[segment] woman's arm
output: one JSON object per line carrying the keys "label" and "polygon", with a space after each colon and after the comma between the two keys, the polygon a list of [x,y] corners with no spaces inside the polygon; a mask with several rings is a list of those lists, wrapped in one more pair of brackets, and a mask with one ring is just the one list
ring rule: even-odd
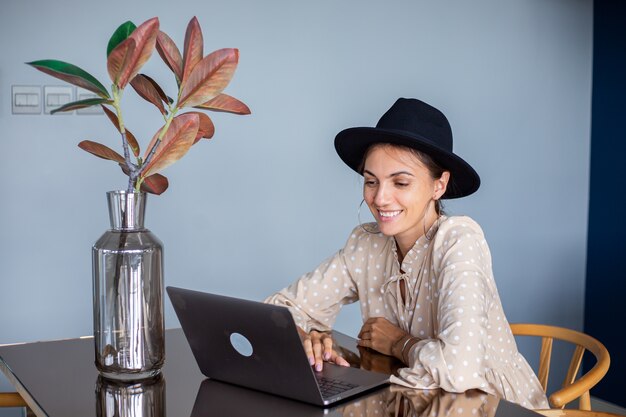
{"label": "woman's arm", "polygon": [[330,361],[343,365],[348,363],[332,349],[332,340],[329,333],[342,305],[358,301],[358,289],[352,277],[352,266],[348,260],[356,249],[356,242],[361,238],[362,231],[354,229],[344,248],[325,261],[313,271],[304,275],[288,287],[269,297],[264,302],[284,306],[289,309],[299,330],[303,345],[312,364],[321,369],[323,360]]}

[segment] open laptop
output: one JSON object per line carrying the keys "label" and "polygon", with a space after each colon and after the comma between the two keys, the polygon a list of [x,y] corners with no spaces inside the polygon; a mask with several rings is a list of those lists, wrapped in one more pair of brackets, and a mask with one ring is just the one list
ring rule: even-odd
{"label": "open laptop", "polygon": [[322,372],[315,372],[309,363],[292,317],[288,308],[246,300],[172,287],[167,287],[168,294],[201,372],[210,378],[321,406],[325,406],[389,383],[389,375],[325,363]]}

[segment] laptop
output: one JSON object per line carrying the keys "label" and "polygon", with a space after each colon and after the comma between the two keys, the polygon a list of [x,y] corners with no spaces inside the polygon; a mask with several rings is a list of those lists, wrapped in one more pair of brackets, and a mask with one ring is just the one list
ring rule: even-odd
{"label": "laptop", "polygon": [[320,406],[325,406],[344,400],[389,383],[389,375],[325,363],[322,372],[315,372],[309,363],[292,317],[287,308],[258,302],[167,286],[167,291],[186,338],[202,373],[209,378],[238,385]]}

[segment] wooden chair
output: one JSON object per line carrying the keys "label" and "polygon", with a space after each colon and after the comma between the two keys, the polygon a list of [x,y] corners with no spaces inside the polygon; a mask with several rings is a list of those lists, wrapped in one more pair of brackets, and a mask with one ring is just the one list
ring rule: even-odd
{"label": "wooden chair", "polygon": [[[542,343],[540,355],[539,371],[537,375],[545,392],[547,388],[553,341],[555,339],[572,343],[576,345],[562,388],[548,396],[551,407],[563,409],[565,405],[579,398],[579,410],[591,410],[589,390],[599,382],[608,371],[610,363],[609,353],[602,343],[589,335],[576,331],[560,327],[535,324],[510,324],[512,332],[515,336],[533,336],[542,337]],[[596,363],[591,370],[576,380],[585,350],[589,351],[596,357]]]}
{"label": "wooden chair", "polygon": [[574,409],[550,409],[548,410],[534,410],[537,412],[547,417],[624,417],[624,416],[612,413],[607,412],[595,411],[582,410]]}
{"label": "wooden chair", "polygon": [[14,392],[8,393],[0,393],[0,407],[26,407],[27,405],[19,394]]}

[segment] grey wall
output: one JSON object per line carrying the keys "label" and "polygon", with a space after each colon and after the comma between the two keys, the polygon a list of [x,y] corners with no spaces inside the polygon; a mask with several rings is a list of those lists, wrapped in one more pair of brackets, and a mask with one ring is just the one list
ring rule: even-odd
{"label": "grey wall", "polygon": [[[205,52],[224,47],[240,47],[240,66],[227,92],[247,102],[254,114],[248,117],[215,114],[216,138],[195,147],[184,159],[164,172],[171,181],[170,191],[149,201],[147,225],[166,243],[166,284],[259,299],[284,286],[341,247],[355,222],[361,187],[359,180],[335,155],[331,139],[345,126],[373,125],[398,96],[419,97],[444,111],[453,125],[456,151],[474,165],[484,180],[476,195],[448,205],[450,213],[471,215],[481,223],[492,249],[496,279],[510,321],[542,322],[582,328],[589,165],[592,40],[592,1],[556,0],[395,1],[391,2],[322,0],[314,2],[233,0],[218,2],[191,0],[167,5],[116,0],[97,4],[76,0],[53,1],[3,1],[0,22],[0,193],[0,344],[87,335],[91,333],[91,245],[108,226],[105,191],[125,187],[124,177],[115,165],[82,152],[75,146],[82,139],[100,140],[119,150],[114,130],[103,116],[11,115],[10,85],[63,85],[23,64],[34,59],[55,58],[75,63],[106,82],[105,48],[110,34],[126,18],[138,22],[159,15],[162,27],[181,47],[187,21],[196,14],[204,30]],[[151,105],[129,97],[126,123],[145,144],[159,126],[159,116]],[[173,93],[173,79],[156,55],[145,69]],[[338,320],[338,329],[353,333],[359,329],[359,313],[352,307]],[[167,327],[178,325],[168,302]]]}

